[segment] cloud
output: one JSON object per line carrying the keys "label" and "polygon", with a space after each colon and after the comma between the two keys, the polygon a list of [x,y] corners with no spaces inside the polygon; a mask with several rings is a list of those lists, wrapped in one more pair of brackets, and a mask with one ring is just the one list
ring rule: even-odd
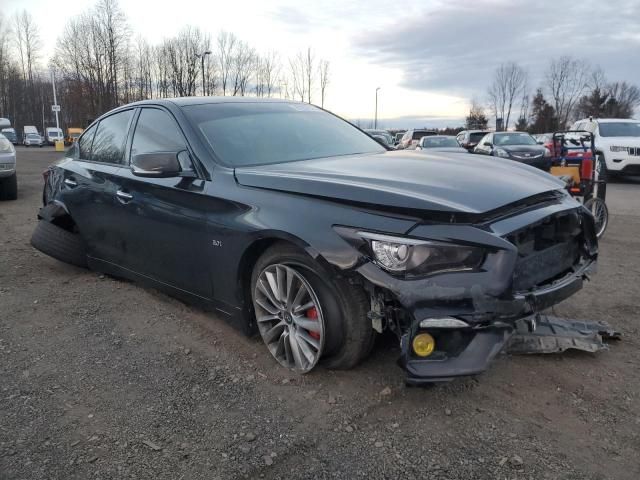
{"label": "cloud", "polygon": [[371,63],[399,68],[403,75],[400,86],[416,90],[440,92],[463,96],[484,95],[494,70],[503,61],[516,61],[530,71],[532,86],[537,86],[542,80],[544,70],[551,59],[564,54],[587,60],[602,67],[610,80],[626,80],[634,82],[640,75],[640,62],[631,60],[632,52],[640,49],[637,27],[640,16],[640,2],[633,0],[619,0],[604,2],[597,0],[584,0],[578,4],[568,0],[514,1],[476,0],[436,6],[426,6],[407,18],[400,18],[383,29],[376,29],[354,36],[353,45],[358,53],[368,58]]}

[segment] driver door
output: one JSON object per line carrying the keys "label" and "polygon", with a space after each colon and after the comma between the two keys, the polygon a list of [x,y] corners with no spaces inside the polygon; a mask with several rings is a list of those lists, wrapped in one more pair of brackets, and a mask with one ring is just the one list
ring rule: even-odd
{"label": "driver door", "polygon": [[[203,195],[206,180],[198,178],[155,178],[136,176],[128,165],[119,171],[120,197],[120,221],[126,234],[123,239],[124,256],[123,266],[131,271],[175,288],[207,299],[211,297],[212,289],[209,265],[205,259],[210,243],[206,228],[207,202]],[[189,146],[177,122],[168,111],[157,107],[143,107],[140,111],[130,143],[128,160],[139,154],[150,155],[171,152],[190,161]]]}

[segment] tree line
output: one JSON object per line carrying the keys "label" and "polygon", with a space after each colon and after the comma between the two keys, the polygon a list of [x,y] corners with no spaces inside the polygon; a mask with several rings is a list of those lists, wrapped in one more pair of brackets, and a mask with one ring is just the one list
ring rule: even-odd
{"label": "tree line", "polygon": [[61,127],[84,127],[107,110],[138,100],[200,95],[279,97],[324,105],[330,81],[330,63],[308,48],[289,58],[282,58],[277,51],[260,52],[231,32],[222,31],[214,35],[188,24],[178,34],[153,45],[139,35],[134,34],[117,0],[99,0],[95,5],[84,13],[68,20],[56,42],[54,56],[45,64],[42,51],[42,40],[36,24],[28,11],[21,11],[11,18],[0,17],[0,116],[8,117],[18,129],[24,125],[55,126],[55,118],[51,111],[53,100],[52,78],[56,80],[57,102],[61,107],[60,119]]}
{"label": "tree line", "polygon": [[[640,88],[625,81],[608,81],[602,69],[598,66],[594,67],[585,61],[568,56],[562,56],[549,62],[541,83],[532,95],[529,89],[529,76],[526,70],[516,62],[505,62],[496,69],[491,83],[487,91],[487,107],[495,123],[496,130],[506,130],[513,125],[516,130],[534,133],[545,133],[568,128],[573,121],[591,116],[595,118],[632,118],[635,110],[640,104]],[[466,129],[486,129],[489,121],[485,113],[485,108],[478,99],[473,99],[469,114],[466,119]]]}

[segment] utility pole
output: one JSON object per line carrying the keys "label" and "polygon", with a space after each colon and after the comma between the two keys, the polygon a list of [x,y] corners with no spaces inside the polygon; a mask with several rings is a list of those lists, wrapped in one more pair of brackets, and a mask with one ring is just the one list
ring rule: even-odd
{"label": "utility pole", "polygon": [[378,91],[382,88],[378,87],[377,87],[375,91],[375,112],[374,125],[374,129],[377,129],[377,125],[378,105]]}
{"label": "utility pole", "polygon": [[[56,89],[55,80],[55,71],[53,67],[51,70],[52,84],[54,100],[54,105],[58,106],[57,101]],[[59,118],[58,114],[59,114],[57,107],[55,110],[56,126],[56,128],[59,129]]]}
{"label": "utility pole", "polygon": [[204,65],[205,57],[206,55],[210,55],[212,52],[210,51],[206,51],[200,54],[196,54],[196,57],[199,57],[201,60],[202,85],[202,93],[204,97],[206,95],[205,82]]}

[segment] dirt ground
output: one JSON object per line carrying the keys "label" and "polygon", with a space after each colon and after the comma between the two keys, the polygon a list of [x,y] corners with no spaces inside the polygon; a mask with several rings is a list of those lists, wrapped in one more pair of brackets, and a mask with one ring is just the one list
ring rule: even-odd
{"label": "dirt ground", "polygon": [[575,353],[551,356],[500,356],[485,375],[430,388],[406,388],[400,368],[395,364],[398,348],[390,339],[380,341],[370,358],[356,369],[344,372],[321,370],[300,378],[279,367],[257,339],[248,339],[217,318],[151,290],[57,262],[32,249],[29,240],[40,204],[43,169],[60,155],[49,149],[18,149],[19,200],[0,203],[0,479],[168,479],[287,478],[570,479],[640,479],[640,283],[640,181],[610,184],[608,194],[612,222],[602,243],[599,272],[585,289],[556,309],[556,313],[583,319],[605,319],[623,332],[623,340],[597,355]]}

